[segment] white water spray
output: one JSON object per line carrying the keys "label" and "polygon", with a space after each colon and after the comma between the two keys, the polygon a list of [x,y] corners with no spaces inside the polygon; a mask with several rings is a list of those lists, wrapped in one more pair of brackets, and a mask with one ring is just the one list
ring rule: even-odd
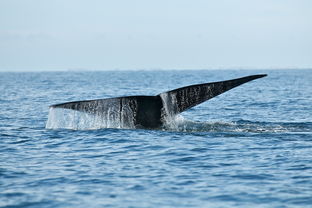
{"label": "white water spray", "polygon": [[177,114],[178,110],[176,95],[177,94],[171,93],[172,94],[165,93],[161,93],[160,96],[162,100],[163,104],[162,113],[161,111],[162,116],[162,120],[165,128],[167,128],[171,130],[178,130],[183,123],[184,123],[184,119],[182,115]]}
{"label": "white water spray", "polygon": [[114,102],[110,103],[106,106],[104,106],[102,111],[96,114],[92,114],[84,112],[67,109],[50,107],[48,119],[46,125],[46,129],[66,129],[85,130],[90,129],[113,128],[121,128],[130,129],[135,128],[134,120],[135,112],[131,109],[129,101],[125,100],[121,102]]}

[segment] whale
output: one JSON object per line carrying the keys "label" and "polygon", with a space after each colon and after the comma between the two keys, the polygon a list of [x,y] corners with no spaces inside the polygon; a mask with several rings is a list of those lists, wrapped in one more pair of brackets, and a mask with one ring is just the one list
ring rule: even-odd
{"label": "whale", "polygon": [[118,121],[121,128],[135,128],[154,129],[161,128],[169,117],[173,117],[193,107],[202,103],[223,93],[250,81],[267,76],[267,74],[259,74],[257,75],[252,75],[229,80],[206,83],[192,85],[183,87],[160,93],[160,94],[152,96],[147,95],[129,96],[99,99],[67,102],[48,106],[51,108],[59,108],[68,109],[94,115],[110,120]]}

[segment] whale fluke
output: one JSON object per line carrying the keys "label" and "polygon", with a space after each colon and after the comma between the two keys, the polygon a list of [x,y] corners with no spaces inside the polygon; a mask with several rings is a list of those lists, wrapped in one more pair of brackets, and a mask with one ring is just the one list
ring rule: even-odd
{"label": "whale fluke", "polygon": [[259,75],[255,75],[224,81],[200,84],[193,85],[184,87],[161,93],[155,96],[130,96],[113,98],[90,100],[69,102],[60,104],[51,105],[50,108],[64,108],[88,113],[97,115],[120,122],[120,127],[126,127],[133,126],[136,128],[159,128],[164,122],[164,118],[170,114],[170,116],[175,115],[199,104],[225,92],[240,85],[253,80],[267,76],[266,74],[261,74]]}

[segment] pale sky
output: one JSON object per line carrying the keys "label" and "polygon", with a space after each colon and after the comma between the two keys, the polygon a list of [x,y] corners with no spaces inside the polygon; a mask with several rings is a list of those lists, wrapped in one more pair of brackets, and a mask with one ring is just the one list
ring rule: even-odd
{"label": "pale sky", "polygon": [[97,70],[132,69],[182,69],[271,68],[312,68],[312,0],[154,0],[58,0],[0,0],[0,71],[36,71],[78,69]]}

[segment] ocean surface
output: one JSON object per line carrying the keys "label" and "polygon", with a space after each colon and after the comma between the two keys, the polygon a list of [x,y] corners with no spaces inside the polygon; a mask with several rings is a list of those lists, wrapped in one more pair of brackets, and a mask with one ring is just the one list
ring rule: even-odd
{"label": "ocean surface", "polygon": [[[75,72],[0,73],[0,207],[36,207],[40,208],[77,207],[241,207],[312,207],[312,70],[186,70],[184,71],[131,71]],[[224,80],[264,73],[269,76],[242,85],[189,110],[177,117],[173,126],[156,130],[107,128],[91,123],[87,119],[78,125],[66,125],[52,128],[48,125],[49,105],[71,101],[134,95],[155,95],[162,92],[188,85]]]}

